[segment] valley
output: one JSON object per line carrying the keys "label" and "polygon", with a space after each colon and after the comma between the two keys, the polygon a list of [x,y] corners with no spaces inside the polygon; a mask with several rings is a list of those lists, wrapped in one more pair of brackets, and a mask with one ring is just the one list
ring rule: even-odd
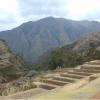
{"label": "valley", "polygon": [[100,100],[100,0],[0,0],[0,100]]}
{"label": "valley", "polygon": [[[5,31],[0,32],[0,99],[34,99],[45,100],[46,97],[51,99],[58,100],[62,98],[65,100],[71,98],[77,98],[84,97],[85,94],[85,99],[89,99],[93,97],[94,98],[96,93],[99,92],[98,84],[100,84],[100,28],[100,22],[94,21],[78,21],[70,20],[62,18],[46,17],[48,18],[41,19],[37,21],[25,23],[11,30]],[[93,93],[93,90],[91,84],[93,84],[95,90]],[[89,90],[86,96],[86,89],[90,89],[90,92]],[[78,96],[78,92],[80,93]],[[75,91],[72,93],[70,92]],[[80,94],[82,93],[83,95]]]}
{"label": "valley", "polygon": [[[89,33],[98,32],[100,32],[100,22],[94,21],[76,21],[68,19],[63,18],[48,17],[35,21],[31,21],[24,23],[21,25],[17,27],[12,29],[13,30],[4,31],[0,32],[0,39],[7,41],[9,48],[10,46],[11,51],[20,56],[27,62],[31,64],[34,62],[41,56],[46,52],[53,49],[57,47],[61,47],[65,45],[70,44],[78,40],[83,36]],[[91,36],[90,34],[89,36]]]}

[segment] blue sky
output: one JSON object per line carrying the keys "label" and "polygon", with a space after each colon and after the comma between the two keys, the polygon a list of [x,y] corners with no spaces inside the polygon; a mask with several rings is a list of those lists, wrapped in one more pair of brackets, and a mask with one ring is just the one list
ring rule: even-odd
{"label": "blue sky", "polygon": [[10,29],[15,27],[23,23],[23,22],[32,21],[38,20],[38,19],[50,16],[59,17],[61,17],[69,19],[78,20],[93,20],[100,21],[100,0],[0,0],[0,31]]}

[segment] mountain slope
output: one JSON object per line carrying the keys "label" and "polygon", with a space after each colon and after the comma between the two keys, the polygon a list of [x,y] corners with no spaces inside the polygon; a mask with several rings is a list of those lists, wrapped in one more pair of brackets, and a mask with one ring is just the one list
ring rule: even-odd
{"label": "mountain slope", "polygon": [[76,43],[73,49],[74,50],[79,50],[77,51],[82,50],[83,50],[88,48],[90,43],[94,43],[97,48],[100,46],[100,32],[96,32],[94,33],[90,33],[85,36],[80,38]]}
{"label": "mountain slope", "polygon": [[25,61],[33,63],[31,62],[33,62],[40,56],[47,51],[53,48],[65,45],[71,43],[76,40],[80,38],[83,34],[84,35],[89,32],[99,32],[100,30],[100,23],[95,21],[74,21],[61,18],[57,18],[49,17],[33,22],[29,22],[25,23],[18,27],[14,29],[6,31],[0,32],[0,38],[5,40],[7,41],[9,46],[13,52],[21,56],[25,59]]}
{"label": "mountain slope", "polygon": [[[58,67],[58,66],[65,67],[73,67],[77,65],[79,65],[85,62],[91,61],[92,60],[96,60],[100,59],[100,32],[96,32],[94,33],[90,33],[85,36],[84,36],[77,41],[71,44],[63,46],[64,47],[53,49],[55,50],[48,51],[46,54],[45,52],[42,56],[41,55],[37,61],[38,62],[34,65],[33,63],[33,67],[40,66],[37,68],[41,69],[39,68],[44,69],[42,68],[46,69],[46,70],[50,69],[54,69]],[[44,67],[45,65],[45,68]]]}
{"label": "mountain slope", "polygon": [[22,60],[22,59],[17,56],[13,54],[12,54],[7,45],[5,41],[1,40],[0,41],[0,83],[3,83],[8,82],[12,80],[14,80],[22,75],[25,68],[24,69],[24,64]]}

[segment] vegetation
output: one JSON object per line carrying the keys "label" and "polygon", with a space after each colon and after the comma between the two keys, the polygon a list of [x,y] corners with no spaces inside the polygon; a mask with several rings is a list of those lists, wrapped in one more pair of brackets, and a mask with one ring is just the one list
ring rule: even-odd
{"label": "vegetation", "polygon": [[57,51],[52,51],[50,57],[49,61],[48,66],[50,69],[56,69],[56,67],[64,66],[63,65],[63,63],[62,54],[60,50],[55,50]]}
{"label": "vegetation", "polygon": [[21,81],[23,80],[16,80],[18,81],[7,83],[9,84],[5,84],[7,85],[1,88],[0,89],[0,95],[2,96],[6,96],[17,92],[22,91],[28,90],[34,88],[38,87],[32,82],[34,81],[27,80]]}
{"label": "vegetation", "polygon": [[[85,62],[93,60],[100,59],[100,51],[95,48],[97,47],[94,43],[90,43],[88,47],[89,48],[82,51],[75,51],[73,50],[73,46],[74,44],[62,47],[63,48],[57,48],[49,53],[44,59],[43,56],[41,57],[42,61],[39,61],[38,64],[35,64],[35,69],[39,71],[44,70],[51,70],[61,67],[61,68],[64,67],[74,67],[78,65],[83,64]],[[34,69],[34,64],[33,67]]]}

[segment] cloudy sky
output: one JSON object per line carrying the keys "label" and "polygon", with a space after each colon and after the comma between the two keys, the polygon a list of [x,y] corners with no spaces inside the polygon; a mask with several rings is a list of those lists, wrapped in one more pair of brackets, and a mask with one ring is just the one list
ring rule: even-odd
{"label": "cloudy sky", "polygon": [[39,19],[42,18],[50,16],[59,17],[68,18],[66,19],[81,20],[95,20],[100,21],[100,0],[0,0],[0,31],[10,29],[19,25],[24,22],[30,21],[34,21]]}

